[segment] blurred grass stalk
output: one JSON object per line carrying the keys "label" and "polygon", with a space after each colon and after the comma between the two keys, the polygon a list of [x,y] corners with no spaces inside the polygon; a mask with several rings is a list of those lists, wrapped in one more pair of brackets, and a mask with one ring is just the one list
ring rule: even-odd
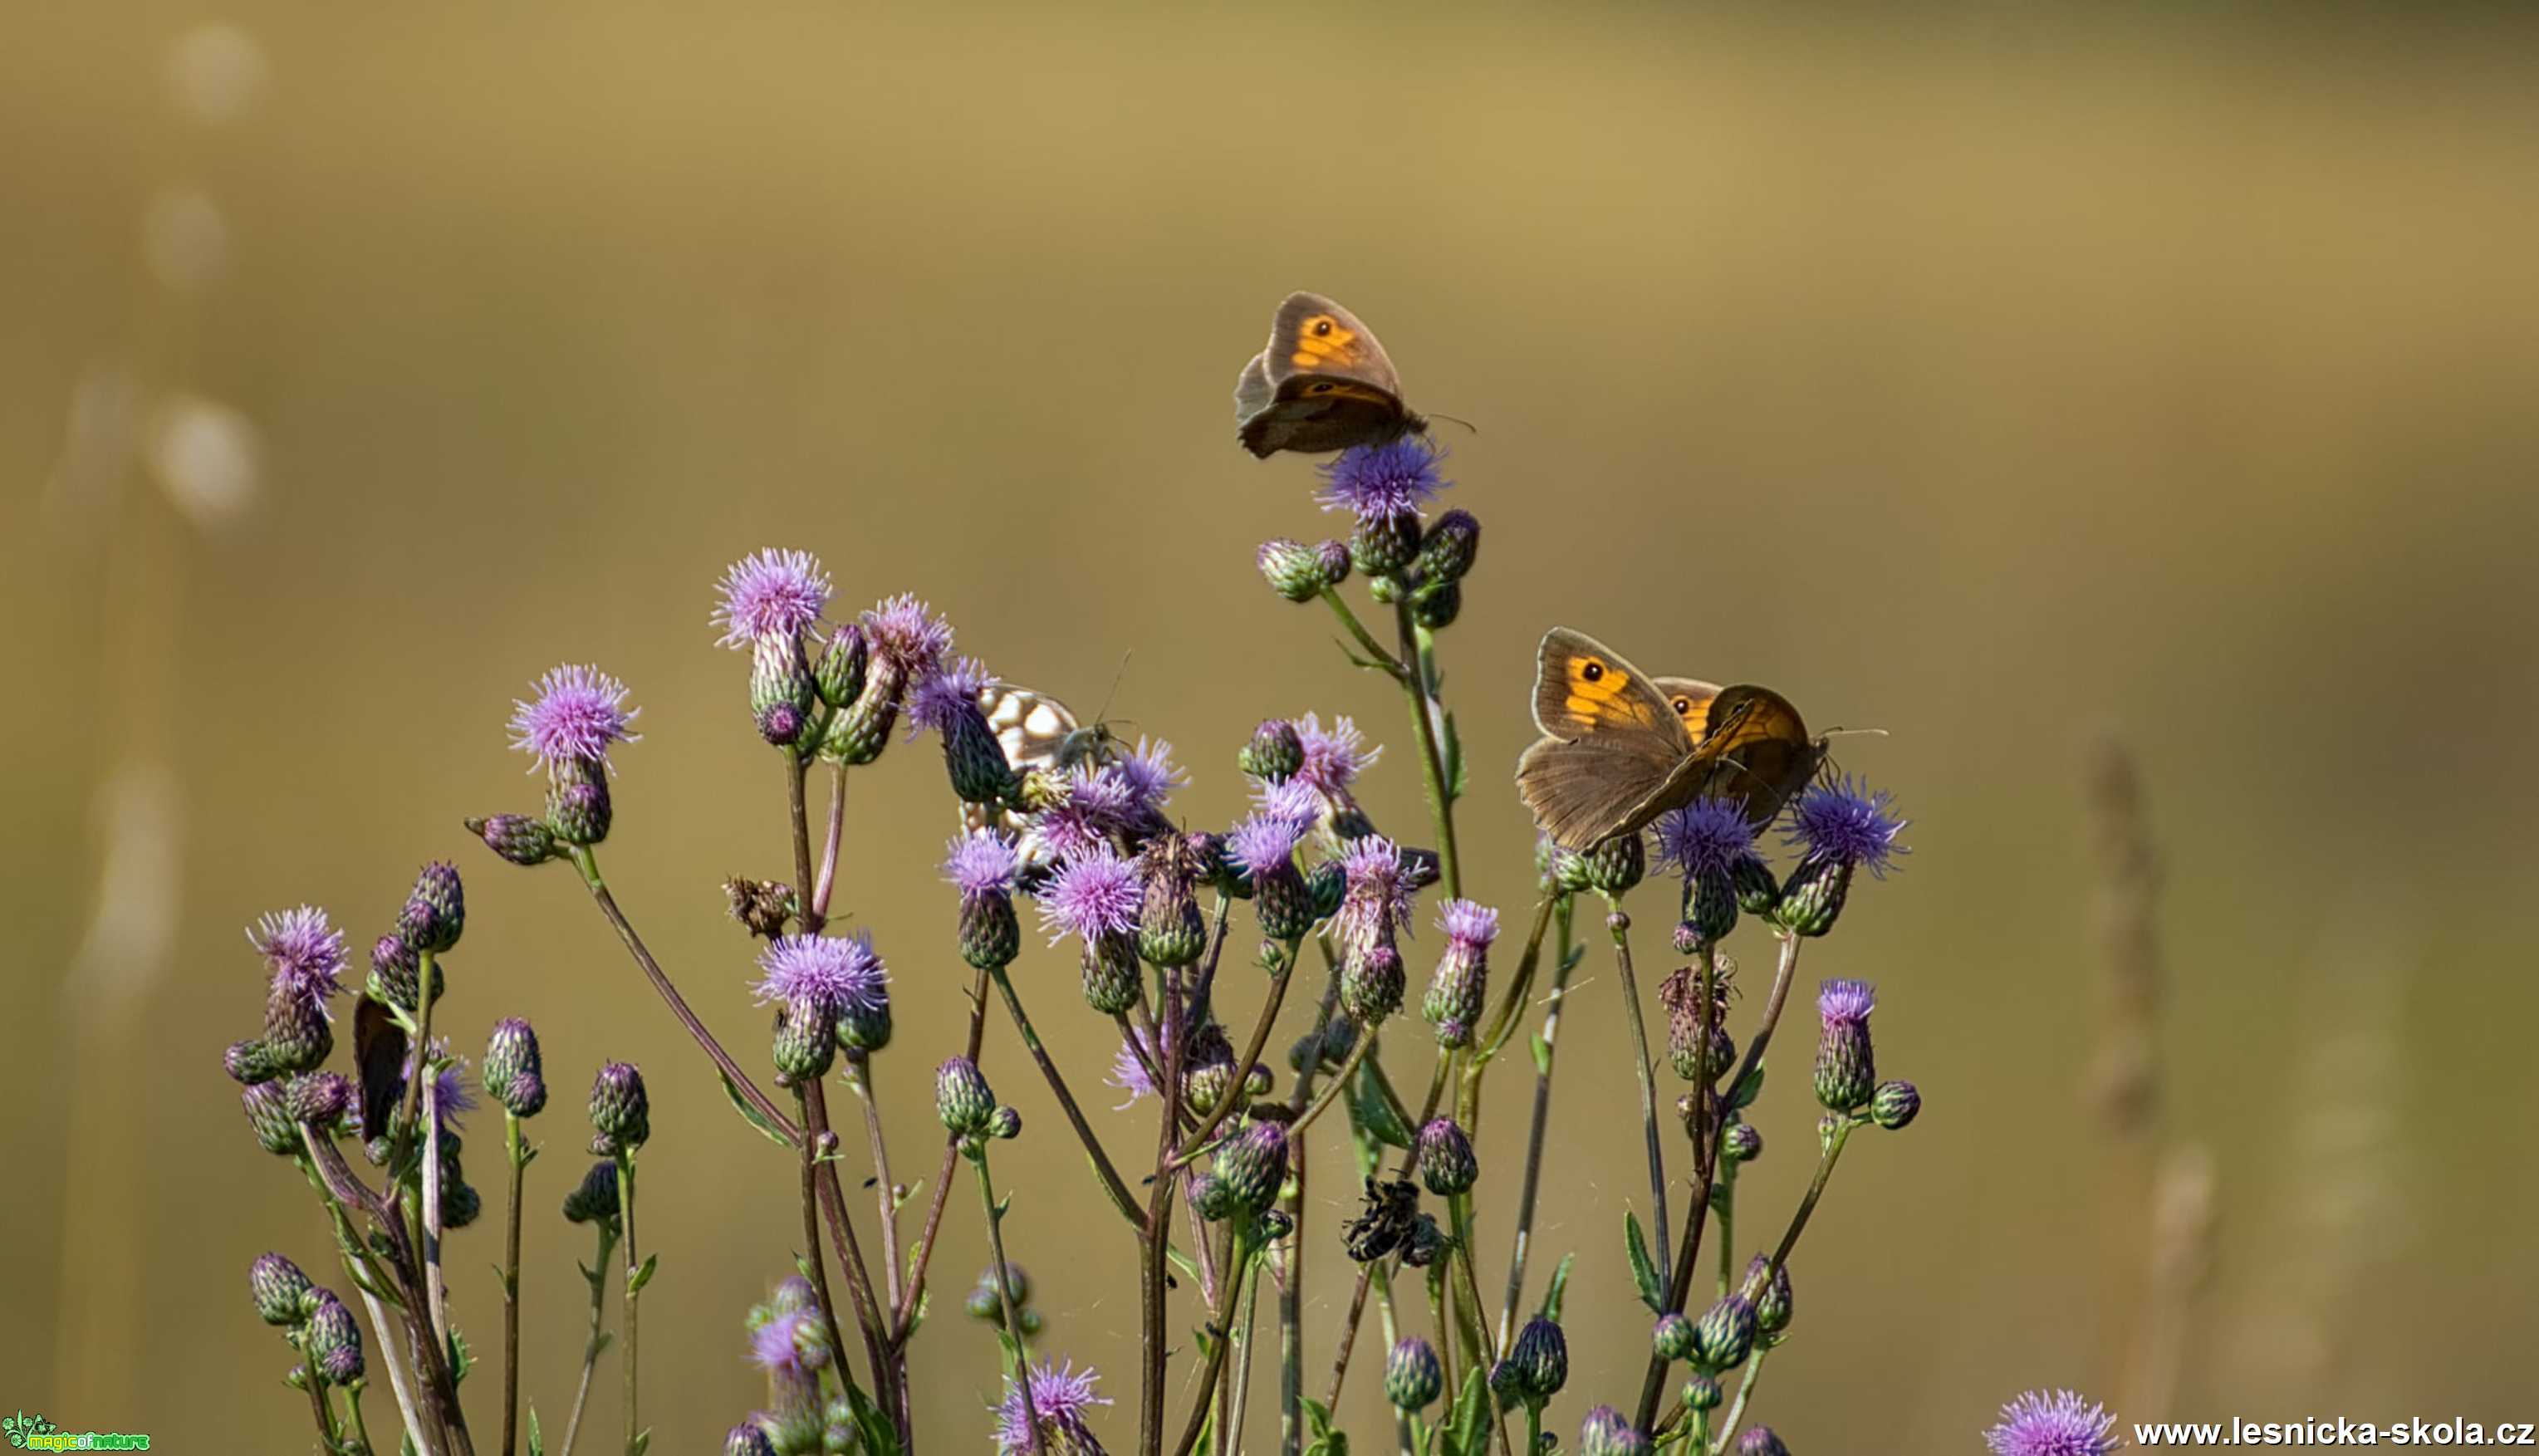
{"label": "blurred grass stalk", "polygon": [[2160,1037],[2163,983],[2157,920],[2162,867],[2148,825],[2140,768],[2125,743],[2110,734],[2090,749],[2085,786],[2093,846],[2099,869],[2094,911],[2103,971],[2098,1043],[2084,1096],[2108,1145],[2099,1165],[2107,1185],[2097,1206],[2107,1211],[2102,1231],[2099,1366],[2118,1395],[2117,1408],[2155,1419],[2172,1409],[2193,1324],[2194,1304],[2209,1269],[2216,1171],[2212,1155],[2201,1144],[2169,1142],[2165,1127]]}

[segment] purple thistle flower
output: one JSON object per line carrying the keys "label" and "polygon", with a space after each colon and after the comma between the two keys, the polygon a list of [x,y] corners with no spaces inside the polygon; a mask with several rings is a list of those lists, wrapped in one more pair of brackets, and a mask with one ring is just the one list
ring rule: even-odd
{"label": "purple thistle flower", "polygon": [[1023,861],[1014,838],[996,830],[958,834],[949,842],[947,858],[941,867],[944,878],[960,888],[965,906],[989,896],[1010,893]]}
{"label": "purple thistle flower", "polygon": [[2100,1405],[2086,1402],[2079,1394],[2067,1390],[2051,1393],[2036,1391],[2023,1394],[2002,1408],[2002,1421],[1985,1431],[1986,1442],[1995,1456],[2107,1456],[2123,1443],[2112,1431],[2115,1418]]}
{"label": "purple thistle flower", "polygon": [[1081,763],[1066,774],[1060,798],[1036,816],[1033,822],[1053,856],[1064,859],[1086,854],[1106,844],[1109,833],[1129,826],[1136,800],[1130,779],[1115,764],[1097,768]]}
{"label": "purple thistle flower", "polygon": [[771,941],[760,952],[757,963],[764,975],[754,988],[757,1004],[790,1004],[798,1000],[810,1000],[834,1018],[852,1009],[872,1010],[883,1003],[888,976],[873,946],[868,929],[845,936],[786,935]]}
{"label": "purple thistle flower", "polygon": [[789,635],[800,632],[819,620],[830,599],[830,579],[816,557],[805,551],[763,549],[731,565],[717,586],[721,600],[710,620],[724,630],[717,645],[738,648],[750,647],[761,636],[772,633]]}
{"label": "purple thistle flower", "polygon": [[[1083,1417],[1094,1407],[1112,1405],[1112,1401],[1093,1392],[1099,1376],[1089,1365],[1079,1372],[1070,1361],[1058,1367],[1045,1360],[1028,1373],[1030,1408],[1045,1434],[1054,1426],[1062,1433],[1083,1439],[1091,1438]],[[1026,1416],[1022,1392],[1008,1376],[1005,1383],[1006,1395],[997,1412],[996,1445],[1001,1456],[1032,1450],[1034,1445],[1030,1420]]]}
{"label": "purple thistle flower", "polygon": [[1398,845],[1380,835],[1367,835],[1350,842],[1340,858],[1346,888],[1335,925],[1344,945],[1366,946],[1391,938],[1393,933],[1410,927],[1412,893]]}
{"label": "purple thistle flower", "polygon": [[751,1333],[751,1359],[761,1367],[775,1375],[799,1376],[808,1372],[800,1343],[800,1336],[806,1329],[823,1331],[817,1307],[782,1308]]}
{"label": "purple thistle flower", "polygon": [[1794,809],[1785,841],[1795,846],[1804,846],[1810,856],[1869,869],[1873,876],[1883,878],[1897,858],[1910,852],[1894,842],[1909,821],[1894,814],[1891,794],[1884,790],[1872,792],[1846,774],[1809,788]]}
{"label": "purple thistle flower", "polygon": [[1498,929],[1499,914],[1497,910],[1467,899],[1448,900],[1440,909],[1438,925],[1447,935],[1451,949],[1472,953],[1486,949],[1494,939]]}
{"label": "purple thistle flower", "polygon": [[1123,935],[1134,932],[1142,902],[1142,881],[1135,865],[1103,842],[1065,862],[1038,896],[1041,925],[1053,944],[1072,934],[1090,942],[1106,934]]}
{"label": "purple thistle flower", "polygon": [[1664,814],[1653,825],[1661,864],[1675,866],[1687,880],[1705,873],[1726,875],[1740,860],[1754,850],[1754,834],[1740,806],[1723,798],[1705,797],[1684,807]]}
{"label": "purple thistle flower", "polygon": [[324,1002],[341,991],[340,979],[346,964],[344,939],[320,908],[305,904],[293,910],[265,914],[246,934],[251,944],[267,961],[275,992],[307,999],[332,1017]]}
{"label": "purple thistle flower", "polygon": [[1304,750],[1304,762],[1294,778],[1318,790],[1328,801],[1343,801],[1358,775],[1378,759],[1382,747],[1367,745],[1350,717],[1337,716],[1330,729],[1322,728],[1315,714],[1309,713],[1293,722]]}
{"label": "purple thistle flower", "polygon": [[511,746],[532,754],[544,767],[583,760],[606,762],[611,744],[641,740],[629,728],[641,710],[625,707],[626,687],[591,664],[561,664],[534,681],[535,700],[516,701],[509,727],[514,735]]}
{"label": "purple thistle flower", "polygon": [[[473,1111],[477,1105],[464,1075],[467,1059],[451,1056],[447,1038],[435,1037],[431,1049],[431,1059],[441,1065],[432,1086],[433,1101],[441,1131],[446,1135],[460,1131],[459,1114]],[[415,1075],[418,1058],[409,1050],[401,1068],[398,1082],[400,1088],[407,1086]],[[365,1126],[362,1130],[365,1140],[385,1133],[385,1129],[371,1129]],[[354,1098],[353,1111],[356,1122],[361,1122],[361,1098]]]}
{"label": "purple thistle flower", "polygon": [[1322,795],[1311,785],[1295,777],[1272,782],[1255,781],[1253,791],[1257,815],[1289,821],[1299,826],[1299,830],[1310,828],[1321,820],[1326,807]]}
{"label": "purple thistle flower", "polygon": [[1172,745],[1167,741],[1147,738],[1141,735],[1134,750],[1115,761],[1113,766],[1128,787],[1133,806],[1159,811],[1174,793],[1188,783],[1187,773],[1171,759]]}
{"label": "purple thistle flower", "polygon": [[1839,1026],[1856,1027],[1866,1023],[1875,1006],[1874,986],[1870,983],[1858,980],[1832,979],[1821,983],[1818,1004],[1821,1024],[1828,1029]]}
{"label": "purple thistle flower", "polygon": [[1347,509],[1361,520],[1416,515],[1447,485],[1437,470],[1443,454],[1417,436],[1407,436],[1386,445],[1348,449],[1321,468],[1326,482],[1317,499],[1326,511]]}
{"label": "purple thistle flower", "polygon": [[962,658],[947,667],[938,665],[918,679],[909,696],[910,735],[912,739],[926,728],[947,731],[963,713],[978,712],[982,696],[1001,686],[1000,680],[976,659]]}
{"label": "purple thistle flower", "polygon": [[1142,1046],[1152,1056],[1153,1044],[1141,1035],[1132,1032],[1134,1041],[1125,1038],[1115,1056],[1107,1083],[1128,1093],[1127,1099],[1112,1110],[1124,1110],[1143,1098],[1157,1094],[1157,1087],[1137,1050]]}
{"label": "purple thistle flower", "polygon": [[950,649],[954,637],[951,627],[915,594],[907,593],[886,599],[862,614],[861,620],[873,651],[894,661],[911,679],[933,669]]}
{"label": "purple thistle flower", "polygon": [[1249,873],[1257,877],[1289,866],[1308,826],[1303,821],[1265,810],[1252,815],[1228,835],[1226,845],[1228,855]]}

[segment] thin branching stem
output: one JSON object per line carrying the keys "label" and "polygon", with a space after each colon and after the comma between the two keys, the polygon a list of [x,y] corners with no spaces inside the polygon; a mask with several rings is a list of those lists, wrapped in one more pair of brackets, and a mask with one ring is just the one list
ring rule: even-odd
{"label": "thin branching stem", "polygon": [[1515,1315],[1522,1302],[1532,1240],[1532,1231],[1545,1152],[1558,1024],[1573,965],[1572,948],[1574,897],[1560,896],[1556,916],[1559,929],[1552,981],[1547,997],[1537,1056],[1537,1075],[1506,1289],[1496,1334],[1497,1348],[1506,1349],[1515,1334]]}
{"label": "thin branching stem", "polygon": [[1020,1001],[1005,966],[991,967],[989,975],[998,991],[1021,1039],[1044,1075],[1112,1203],[1141,1240],[1149,1233],[1144,1217],[1099,1137],[1086,1118],[1043,1043]]}

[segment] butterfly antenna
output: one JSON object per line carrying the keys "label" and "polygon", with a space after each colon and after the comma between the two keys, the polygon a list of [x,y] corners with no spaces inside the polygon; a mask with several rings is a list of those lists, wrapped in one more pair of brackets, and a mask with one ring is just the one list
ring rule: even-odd
{"label": "butterfly antenna", "polygon": [[1888,730],[1882,728],[1856,728],[1834,727],[1824,730],[1821,736],[1827,738],[1845,735],[1867,735],[1886,736],[1889,735]]}
{"label": "butterfly antenna", "polygon": [[1426,417],[1433,420],[1441,420],[1459,425],[1476,436],[1479,432],[1476,425],[1458,417],[1431,410]]}
{"label": "butterfly antenna", "polygon": [[1108,710],[1114,700],[1131,659],[1133,654],[1133,649],[1125,651],[1115,671],[1115,678],[1103,701],[1102,708],[1094,717],[1094,722],[1098,724],[1107,720]]}

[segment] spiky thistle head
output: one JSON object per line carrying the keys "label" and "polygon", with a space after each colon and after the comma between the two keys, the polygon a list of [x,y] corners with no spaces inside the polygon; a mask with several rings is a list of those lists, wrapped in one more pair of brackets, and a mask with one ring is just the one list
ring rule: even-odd
{"label": "spiky thistle head", "polygon": [[2003,1407],[2000,1421],[1986,1430],[1985,1439],[1994,1456],[2106,1456],[2123,1445],[2113,1430],[2115,1418],[2102,1407],[2070,1390],[2025,1392]]}
{"label": "spiky thistle head", "polygon": [[717,586],[718,604],[710,620],[723,631],[717,645],[737,649],[750,647],[760,637],[771,635],[793,636],[818,623],[830,600],[831,581],[816,556],[801,550],[764,549],[732,563]]}
{"label": "spiky thistle head", "polygon": [[564,664],[554,667],[533,682],[534,697],[516,701],[510,725],[514,748],[529,753],[547,770],[578,762],[606,764],[613,744],[641,740],[631,726],[642,710],[626,707],[628,692],[624,684],[590,664]]}

